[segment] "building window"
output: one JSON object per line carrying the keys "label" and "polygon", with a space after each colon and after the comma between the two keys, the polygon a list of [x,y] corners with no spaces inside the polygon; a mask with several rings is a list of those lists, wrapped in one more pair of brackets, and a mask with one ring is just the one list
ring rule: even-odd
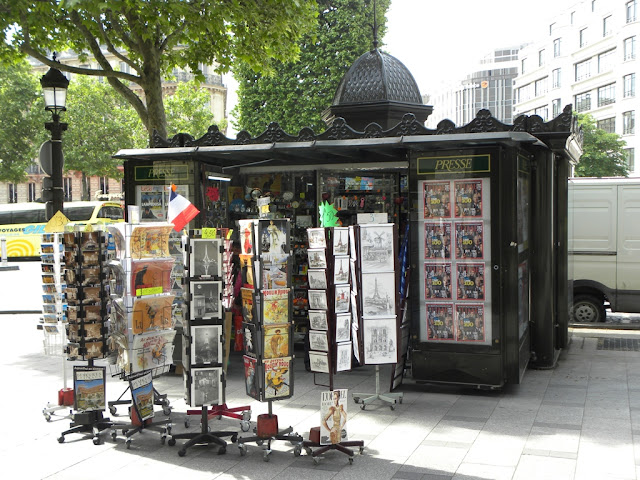
{"label": "building window", "polygon": [[598,73],[601,73],[612,70],[614,66],[614,62],[615,58],[614,56],[615,52],[615,49],[611,49],[598,55]]}
{"label": "building window", "polygon": [[548,92],[547,91],[548,77],[543,78],[535,81],[535,96],[537,97],[543,95]]}
{"label": "building window", "polygon": [[63,178],[63,188],[64,202],[68,202],[72,201],[72,180],[70,177],[67,177]]}
{"label": "building window", "polygon": [[597,122],[597,128],[602,130],[608,133],[615,133],[615,116],[610,118],[599,120]]}
{"label": "building window", "polygon": [[521,74],[525,74],[528,69],[527,62],[528,59],[527,58],[523,58],[521,61]]}
{"label": "building window", "polygon": [[552,88],[560,88],[561,86],[561,70],[562,69],[558,68],[552,71]]}
{"label": "building window", "polygon": [[530,83],[519,88],[518,91],[518,100],[519,102],[523,102],[527,101],[532,98],[533,88],[533,84]]}
{"label": "building window", "polygon": [[36,189],[36,184],[32,182],[31,182],[29,183],[28,184],[28,201],[30,202],[34,202],[37,200]]}
{"label": "building window", "polygon": [[624,60],[630,60],[635,59],[635,36],[627,38],[624,41]]}
{"label": "building window", "polygon": [[635,133],[635,111],[628,111],[623,113],[623,134],[630,135]]}
{"label": "building window", "polygon": [[109,181],[108,177],[100,177],[99,181],[100,183],[100,189],[103,195],[104,194],[108,194],[109,192]]}
{"label": "building window", "polygon": [[537,115],[539,116],[545,121],[549,120],[548,119],[548,106],[544,105],[546,106],[536,108],[534,112],[536,116]]}
{"label": "building window", "polygon": [[594,12],[595,12],[595,10],[596,0],[592,0],[591,5],[591,11]]}
{"label": "building window", "polygon": [[561,99],[554,99],[552,102],[552,117],[554,118],[561,114],[562,109],[561,104]]}
{"label": "building window", "polygon": [[587,111],[591,109],[591,103],[590,92],[586,92],[581,94],[575,95],[575,101],[574,101],[576,112],[580,112]]}
{"label": "building window", "polygon": [[538,66],[540,67],[544,65],[545,63],[545,49],[543,49],[538,52]]}
{"label": "building window", "polygon": [[613,84],[606,85],[602,87],[599,87],[597,92],[598,96],[598,107],[606,106],[615,102],[615,83],[611,83]]}
{"label": "building window", "polygon": [[635,96],[635,73],[631,73],[623,77],[623,94],[624,98],[633,97]]}
{"label": "building window", "polygon": [[552,34],[555,27],[555,23],[551,23],[549,26],[549,35],[553,35]]}
{"label": "building window", "polygon": [[625,151],[627,159],[627,165],[629,172],[634,172],[635,168],[635,157],[634,148],[625,149]]}
{"label": "building window", "polygon": [[632,0],[626,3],[626,23],[636,22],[636,0]]}
{"label": "building window", "polygon": [[575,64],[575,81],[580,81],[590,77],[591,75],[591,59],[589,59]]}
{"label": "building window", "polygon": [[584,47],[588,44],[587,37],[587,28],[583,28],[585,29],[581,29],[579,33],[579,45],[580,47]]}
{"label": "building window", "polygon": [[17,185],[12,183],[8,184],[8,203],[17,203],[18,199],[17,189]]}
{"label": "building window", "polygon": [[570,14],[570,24],[573,25],[574,23],[575,11],[572,11]]}
{"label": "building window", "polygon": [[561,54],[561,40],[562,39],[558,38],[554,40],[553,44],[554,54],[554,58],[557,57],[559,57]]}
{"label": "building window", "polygon": [[603,38],[612,34],[611,20],[611,16],[608,16],[603,19]]}

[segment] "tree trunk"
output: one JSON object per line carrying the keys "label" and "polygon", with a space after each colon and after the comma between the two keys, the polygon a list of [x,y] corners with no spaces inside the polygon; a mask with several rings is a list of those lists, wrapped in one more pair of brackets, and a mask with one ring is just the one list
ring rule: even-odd
{"label": "tree trunk", "polygon": [[167,136],[166,118],[163,101],[162,79],[159,59],[162,54],[152,48],[148,48],[143,54],[143,72],[141,72],[141,83],[145,96],[145,100],[148,116],[147,130],[148,130],[150,142],[151,141],[154,130],[165,140]]}
{"label": "tree trunk", "polygon": [[89,184],[90,180],[83,171],[82,173],[82,197],[81,195],[82,200],[86,201],[90,200]]}

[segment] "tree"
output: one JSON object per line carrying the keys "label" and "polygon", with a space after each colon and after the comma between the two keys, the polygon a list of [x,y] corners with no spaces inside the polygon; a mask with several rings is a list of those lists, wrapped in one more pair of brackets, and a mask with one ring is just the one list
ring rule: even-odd
{"label": "tree", "polygon": [[[150,135],[155,128],[161,137],[166,137],[166,119],[162,94],[162,79],[175,68],[189,69],[199,80],[204,78],[199,65],[216,63],[218,73],[225,73],[234,62],[241,60],[257,71],[269,71],[275,61],[284,61],[298,54],[298,39],[314,26],[316,0],[185,0],[177,1],[155,0],[49,0],[4,0],[0,6],[0,28],[4,37],[0,45],[0,62],[12,62],[19,56],[29,55],[47,65],[75,74],[105,77],[111,86],[133,106]],[[73,67],[52,61],[49,52],[69,50],[78,53],[81,58],[94,57],[98,68]],[[108,62],[105,52],[115,56],[131,72],[116,70]],[[143,99],[131,89],[129,82],[139,85],[145,95]]]}
{"label": "tree", "polygon": [[[317,133],[321,133],[326,127],[321,117],[322,111],[330,106],[340,80],[358,57],[372,49],[373,41],[372,25],[374,21],[372,0],[318,0],[318,17],[315,31],[304,36],[300,48],[300,59],[294,63],[278,63],[271,75],[255,73],[246,62],[234,67],[234,75],[238,82],[238,103],[234,111],[237,121],[234,126],[240,130],[246,130],[253,135],[261,134],[270,122],[275,121],[287,132],[296,133],[303,127],[310,127]],[[385,15],[391,0],[378,0],[376,15],[378,27],[378,38],[383,38],[386,19]]]}
{"label": "tree", "polygon": [[0,181],[19,183],[25,180],[27,168],[33,163],[33,159],[37,157],[40,146],[49,136],[43,126],[47,118],[38,79],[31,72],[31,66],[24,61],[4,68],[0,68],[0,116],[3,120],[3,125],[0,129]]}
{"label": "tree", "polygon": [[628,176],[629,172],[624,148],[626,143],[618,134],[605,132],[604,130],[597,128],[595,119],[589,114],[577,114],[579,124],[582,128],[583,136],[583,153],[575,169],[575,175],[582,177],[593,177]]}
{"label": "tree", "polygon": [[193,81],[178,83],[175,93],[165,97],[165,101],[167,120],[167,129],[170,136],[177,133],[190,133],[194,138],[198,138],[204,135],[212,124],[216,124],[220,129],[224,131],[226,124],[226,119],[216,120],[213,116],[209,106],[210,95],[208,91],[199,87],[198,82]]}

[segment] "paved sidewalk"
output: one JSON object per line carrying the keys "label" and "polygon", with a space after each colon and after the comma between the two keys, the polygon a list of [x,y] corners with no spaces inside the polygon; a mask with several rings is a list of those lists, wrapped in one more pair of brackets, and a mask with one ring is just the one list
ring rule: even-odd
{"label": "paved sidewalk", "polygon": [[[234,444],[229,444],[226,455],[218,455],[215,447],[193,446],[183,458],[177,453],[183,440],[177,446],[161,445],[159,433],[148,430],[134,436],[129,450],[121,436],[114,441],[108,434],[98,447],[81,434],[69,434],[62,445],[56,440],[70,425],[63,409],[48,423],[41,412],[48,402],[57,402],[57,392],[63,385],[61,357],[45,357],[42,348],[42,333],[36,329],[38,315],[0,315],[5,331],[1,341],[0,365],[4,387],[0,402],[5,427],[0,442],[3,472],[14,472],[23,479],[179,478],[200,479],[442,479],[636,479],[640,458],[640,335],[632,331],[615,332],[603,330],[573,331],[571,347],[563,353],[555,370],[527,370],[522,385],[511,385],[496,393],[451,387],[405,385],[403,403],[392,411],[388,406],[372,405],[363,411],[351,401],[349,405],[349,436],[366,442],[364,451],[350,466],[347,456],[332,450],[316,466],[308,455],[294,456],[292,446],[285,442],[273,441],[270,462],[264,462],[261,447],[250,443],[245,457]],[[272,404],[281,428],[291,427],[306,438],[311,427],[319,425],[319,397],[325,387],[314,384],[314,375],[304,371],[302,360],[296,362],[295,397]],[[174,434],[199,428],[199,418],[191,416],[187,430],[182,376],[166,375],[155,380],[155,387],[171,399]],[[227,383],[227,405],[252,407],[252,427],[258,415],[267,412],[267,406],[245,396],[240,355],[232,354]],[[375,369],[366,367],[335,376],[335,388],[347,388],[352,392],[375,392]],[[239,421],[225,418],[211,421],[211,429],[236,431],[243,437]],[[107,388],[108,400],[115,400],[126,388],[125,382],[109,377]],[[119,406],[119,415],[111,420],[126,421],[126,406]],[[386,390],[389,372],[384,368],[381,383]],[[157,406],[156,419],[166,418]],[[67,368],[70,387],[71,366]],[[315,377],[321,384],[326,378]]]}

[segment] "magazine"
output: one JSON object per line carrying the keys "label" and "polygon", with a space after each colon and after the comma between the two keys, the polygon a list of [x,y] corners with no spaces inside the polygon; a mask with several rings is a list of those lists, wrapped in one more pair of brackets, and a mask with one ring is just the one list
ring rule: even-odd
{"label": "magazine", "polygon": [[291,356],[290,345],[290,324],[283,324],[281,325],[265,325],[263,328],[263,358],[267,359],[272,358],[279,358]]}
{"label": "magazine", "polygon": [[73,366],[74,392],[74,410],[81,411],[104,411],[106,407],[106,403],[105,388],[106,384],[105,367],[89,366]]}
{"label": "magazine", "polygon": [[266,359],[263,361],[264,371],[264,396],[265,400],[274,400],[291,397],[293,390],[291,366],[292,361],[290,356],[286,358]]}
{"label": "magazine", "polygon": [[424,264],[425,272],[425,299],[428,300],[434,299],[445,300],[452,300],[452,267],[451,263],[441,263],[427,262]]}
{"label": "magazine", "polygon": [[454,325],[453,304],[448,303],[444,304],[426,304],[427,330],[427,340],[455,340],[454,333]]}
{"label": "magazine", "polygon": [[130,377],[129,382],[133,406],[134,406],[141,422],[150,418],[154,417],[154,395],[151,372],[141,374]]}
{"label": "magazine", "polygon": [[263,290],[261,293],[262,309],[263,313],[262,318],[262,323],[265,325],[271,325],[289,323],[289,295],[290,289],[286,288],[287,289],[275,289]]}
{"label": "magazine", "polygon": [[341,389],[339,390],[321,392],[321,399],[320,414],[321,418],[320,427],[320,445],[336,444],[348,440],[347,429],[347,413],[348,397],[347,399],[348,389]]}
{"label": "magazine", "polygon": [[172,306],[174,295],[163,296],[136,298],[133,305],[132,322],[131,328],[133,334],[138,334],[149,331],[169,329],[173,327]]}
{"label": "magazine", "polygon": [[457,277],[457,300],[484,300],[485,296],[485,286],[484,282],[485,274],[485,264],[467,263],[456,263]]}
{"label": "magazine", "polygon": [[449,181],[442,182],[434,181],[430,181],[423,184],[424,192],[424,219],[450,217],[451,215],[451,206],[450,183]]}
{"label": "magazine", "polygon": [[485,330],[484,305],[474,305],[456,304],[456,310],[457,340],[464,342],[485,342]]}
{"label": "magazine", "polygon": [[167,293],[171,293],[172,284],[171,275],[174,263],[174,259],[164,259],[160,260],[140,260],[131,262],[131,286],[130,294],[137,297],[145,295],[149,295]]}
{"label": "magazine", "polygon": [[464,180],[454,182],[455,200],[455,217],[482,217],[482,179],[466,179]]}
{"label": "magazine", "polygon": [[452,241],[451,231],[452,227],[450,222],[441,222],[437,223],[431,222],[425,222],[424,225],[425,251],[425,259],[451,259],[451,239]]}
{"label": "magazine", "polygon": [[455,222],[455,253],[457,259],[483,259],[483,246],[484,242],[483,231],[483,221],[477,222]]}

